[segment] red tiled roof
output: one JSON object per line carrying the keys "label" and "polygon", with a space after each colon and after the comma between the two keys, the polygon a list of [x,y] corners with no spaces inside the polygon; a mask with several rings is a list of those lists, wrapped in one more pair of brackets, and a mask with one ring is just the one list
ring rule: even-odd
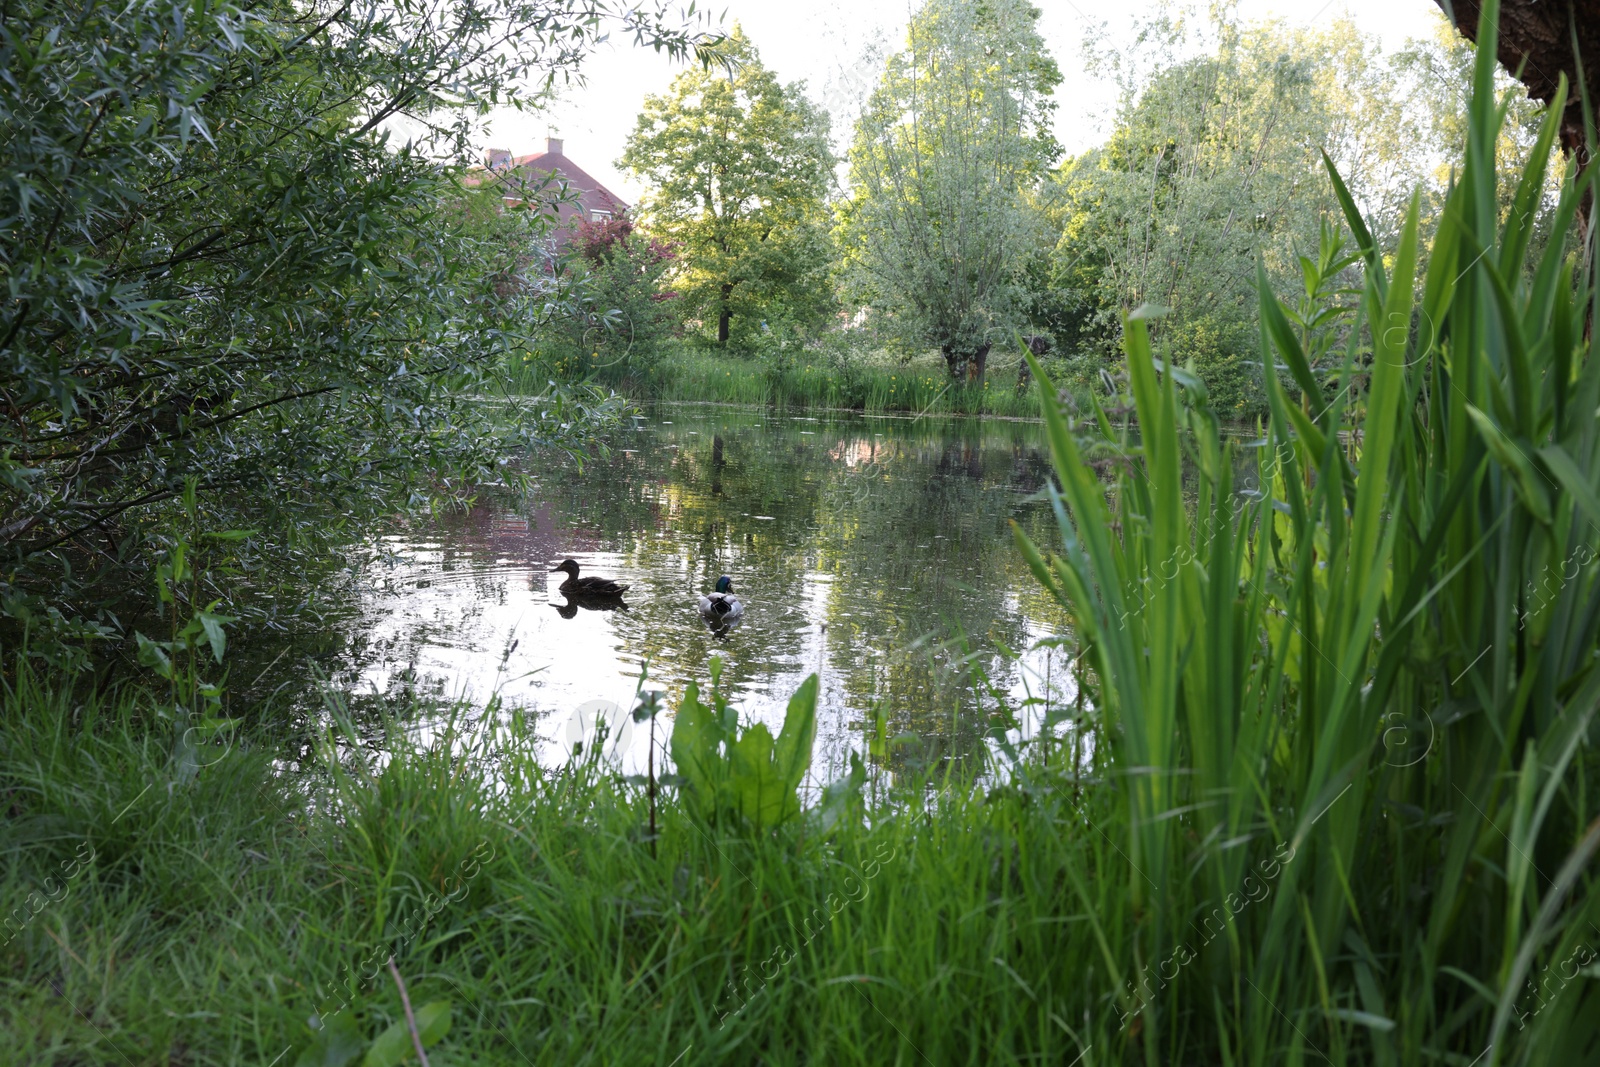
{"label": "red tiled roof", "polygon": [[[521,172],[531,178],[552,174],[559,180],[564,180],[577,198],[586,216],[590,211],[599,210],[615,214],[627,210],[628,204],[563,154],[558,141],[547,146],[547,151],[514,157],[503,156],[499,150],[490,150],[493,171],[502,174],[514,171]],[[482,179],[482,171],[468,175],[467,182],[476,186]]]}

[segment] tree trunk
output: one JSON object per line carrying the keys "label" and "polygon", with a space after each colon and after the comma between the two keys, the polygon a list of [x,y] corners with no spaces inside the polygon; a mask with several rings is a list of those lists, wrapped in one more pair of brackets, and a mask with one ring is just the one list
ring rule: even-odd
{"label": "tree trunk", "polygon": [[[1600,0],[1502,0],[1497,37],[1497,60],[1524,83],[1530,98],[1549,104],[1555,95],[1560,74],[1566,74],[1569,85],[1567,103],[1560,120],[1559,139],[1566,153],[1577,157],[1580,173],[1589,165],[1594,147],[1586,142],[1581,99],[1600,100]],[[1481,0],[1435,0],[1467,40],[1477,42]],[[1586,229],[1592,217],[1592,192],[1586,192],[1580,207],[1580,220]],[[1579,55],[1585,69],[1579,71]]]}
{"label": "tree trunk", "polygon": [[[1049,337],[1042,335],[1029,335],[1022,338],[1032,355],[1037,358],[1042,357],[1051,350],[1051,341]],[[1031,373],[1029,365],[1026,359],[1020,359],[1019,364],[1018,379],[1016,389],[1019,394],[1025,392],[1031,380]]]}
{"label": "tree trunk", "polygon": [[950,345],[941,346],[941,352],[946,361],[948,374],[954,382],[981,382],[984,376],[987,358],[991,346],[985,342],[975,351],[969,351]]}
{"label": "tree trunk", "polygon": [[718,327],[717,344],[725,347],[729,339],[731,316],[730,304],[733,283],[724,283],[721,288],[720,309]]}
{"label": "tree trunk", "polygon": [[974,384],[981,384],[985,377],[987,357],[992,346],[984,342],[972,356],[968,364],[968,382]]}

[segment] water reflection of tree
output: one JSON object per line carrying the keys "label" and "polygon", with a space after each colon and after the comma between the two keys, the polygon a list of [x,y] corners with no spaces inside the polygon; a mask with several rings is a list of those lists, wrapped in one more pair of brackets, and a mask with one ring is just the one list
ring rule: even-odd
{"label": "water reflection of tree", "polygon": [[[881,702],[889,714],[888,730],[925,738],[923,747],[903,754],[917,760],[964,758],[977,751],[985,719],[952,637],[964,634],[982,651],[975,662],[1005,689],[1016,681],[1017,666],[1000,658],[996,642],[1020,650],[1029,642],[1029,614],[1011,591],[1028,582],[1013,549],[1007,520],[1018,514],[1017,468],[1042,481],[1044,459],[1010,433],[904,440],[877,461],[882,470],[873,493],[822,525],[831,533],[822,562],[836,574],[838,594],[828,606],[831,638],[853,702]],[[870,663],[848,653],[864,615],[866,625],[890,633],[886,662]],[[916,615],[907,618],[894,604],[918,604]]]}
{"label": "water reflection of tree", "polygon": [[[1029,620],[1055,619],[1042,598],[1025,595],[1032,584],[1014,550],[1007,521],[1018,516],[1031,526],[1041,509],[1022,500],[1044,483],[1049,471],[1032,426],[970,422],[842,419],[812,422],[738,411],[690,417],[679,410],[672,423],[633,436],[638,451],[586,469],[554,471],[544,479],[546,492],[569,508],[569,522],[605,531],[633,531],[615,547],[628,551],[627,568],[643,582],[629,595],[634,611],[617,625],[632,652],[650,659],[658,676],[696,676],[720,639],[706,629],[685,633],[679,615],[724,572],[732,575],[752,608],[742,638],[760,655],[730,657],[727,680],[746,687],[785,669],[804,669],[807,640],[820,641],[828,664],[841,678],[850,705],[863,711],[877,702],[888,710],[890,731],[928,738],[922,751],[902,750],[900,762],[967,757],[980,750],[984,719],[972,688],[957,669],[946,641],[960,632],[985,652],[978,660],[996,682],[1009,689],[1017,670],[995,652],[997,641],[1017,650],[1029,644]],[[818,599],[826,630],[820,636],[801,624]]]}

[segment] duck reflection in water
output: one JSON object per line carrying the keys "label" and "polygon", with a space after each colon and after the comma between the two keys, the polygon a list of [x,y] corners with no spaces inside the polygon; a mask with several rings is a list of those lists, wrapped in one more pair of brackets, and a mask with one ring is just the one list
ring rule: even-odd
{"label": "duck reflection in water", "polygon": [[702,616],[703,621],[714,635],[720,638],[739,628],[743,622],[742,616],[729,619],[718,619],[710,617]]}
{"label": "duck reflection in water", "polygon": [[629,606],[619,596],[601,597],[583,596],[567,596],[565,603],[552,605],[562,618],[570,619],[575,617],[579,608],[592,611],[630,611]]}

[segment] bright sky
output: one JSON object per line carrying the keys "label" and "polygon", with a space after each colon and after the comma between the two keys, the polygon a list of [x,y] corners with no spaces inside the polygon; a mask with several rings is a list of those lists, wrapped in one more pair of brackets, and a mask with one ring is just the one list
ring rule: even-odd
{"label": "bright sky", "polygon": [[[739,21],[766,64],[785,82],[806,81],[810,96],[833,114],[836,147],[842,148],[858,102],[877,73],[878,64],[863,62],[863,53],[875,40],[893,49],[901,44],[911,5],[905,0],[724,0],[722,25]],[[563,137],[565,154],[629,202],[638,203],[642,186],[615,165],[646,95],[663,93],[683,66],[622,43],[604,46],[586,64],[587,85],[568,89],[561,101],[544,113],[496,112],[489,117],[484,147],[505,147],[517,155],[541,150],[545,135]],[[1058,90],[1058,138],[1070,153],[1080,152],[1103,139],[1115,99],[1114,90],[1083,71],[1082,51],[1086,33],[1104,24],[1113,43],[1131,40],[1131,17],[1155,12],[1159,0],[1108,3],[1091,0],[1033,0],[1043,12],[1039,27],[1066,80]],[[1408,38],[1429,36],[1441,16],[1433,0],[1239,0],[1239,11],[1246,19],[1280,18],[1294,24],[1310,25],[1348,15],[1361,30],[1377,36],[1385,50],[1399,49]]]}

